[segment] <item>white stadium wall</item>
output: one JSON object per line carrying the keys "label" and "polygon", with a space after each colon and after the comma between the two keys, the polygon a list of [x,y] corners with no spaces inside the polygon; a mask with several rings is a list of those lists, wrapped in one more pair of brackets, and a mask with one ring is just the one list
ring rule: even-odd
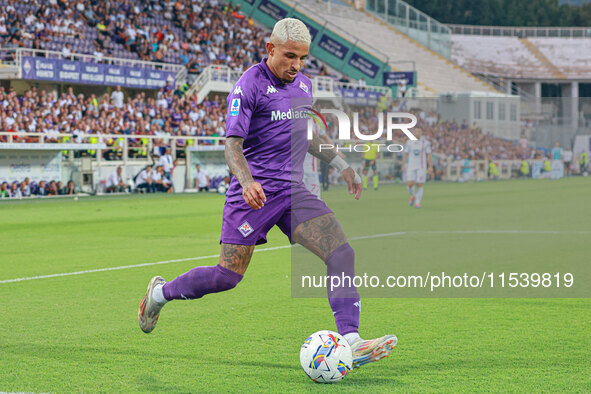
{"label": "white stadium wall", "polygon": [[467,93],[447,94],[439,95],[438,106],[438,110],[442,121],[451,121],[455,119],[459,125],[465,120],[470,125],[475,124],[485,132],[490,133],[498,137],[513,139],[519,139],[521,131],[520,110],[520,100],[519,96],[479,92],[465,92]]}

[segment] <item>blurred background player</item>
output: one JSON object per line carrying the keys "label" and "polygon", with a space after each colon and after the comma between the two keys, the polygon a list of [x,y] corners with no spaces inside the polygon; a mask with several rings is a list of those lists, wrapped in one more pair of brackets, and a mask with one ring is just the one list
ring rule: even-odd
{"label": "blurred background player", "polygon": [[[306,153],[304,161],[304,175],[303,180],[304,184],[308,190],[319,198],[321,198],[321,182],[319,170],[320,170],[322,161],[317,158],[310,153]],[[326,134],[324,126],[320,122],[314,121],[313,124],[313,132],[321,139],[321,143],[332,144],[332,143]],[[328,190],[328,185],[327,185],[324,190]],[[324,188],[324,179],[322,182]],[[328,174],[325,175],[328,179]]]}
{"label": "blurred background player", "polygon": [[551,165],[552,173],[551,178],[556,179],[561,178],[563,174],[563,151],[561,147],[559,142],[555,142],[555,146],[551,151],[552,161]]}
{"label": "blurred background player", "polygon": [[492,180],[497,180],[499,176],[499,174],[498,165],[493,161],[489,161],[488,178]]}
{"label": "blurred background player", "polygon": [[468,154],[464,153],[462,156],[462,163],[461,176],[459,179],[460,182],[466,182],[470,180],[474,172],[472,168],[470,157]]}
{"label": "blurred background player", "polygon": [[530,166],[528,160],[527,161],[524,157],[521,161],[520,172],[521,177],[528,177],[530,173]]}
{"label": "blurred background player", "polygon": [[368,151],[363,153],[364,164],[363,173],[363,188],[366,189],[368,188],[368,173],[370,166],[373,171],[373,179],[372,177],[374,191],[378,189],[378,177],[377,166],[376,162],[379,155],[379,145],[376,143],[370,143],[366,145],[369,147]]}
{"label": "blurred background player", "polygon": [[[409,206],[414,206],[421,209],[421,203],[423,195],[423,185],[426,180],[426,174],[427,168],[430,176],[433,176],[433,167],[430,142],[424,137],[421,129],[417,128],[412,131],[417,140],[409,140],[406,145],[404,154],[402,172],[406,171],[407,189],[410,195]],[[416,182],[416,192],[414,187]]]}
{"label": "blurred background player", "polygon": [[568,147],[563,151],[564,167],[565,175],[567,176],[571,175],[571,170],[573,155],[573,151]]}
{"label": "blurred background player", "polygon": [[579,173],[582,175],[586,176],[587,174],[587,169],[589,162],[588,156],[586,151],[584,150],[583,150],[580,155],[579,160]]}
{"label": "blurred background player", "polygon": [[[320,178],[318,170],[319,170],[319,160],[310,153],[306,153],[304,161],[304,172],[303,181],[305,186],[311,193],[319,198],[321,195]],[[318,128],[315,124],[314,129],[314,133],[319,136]]]}

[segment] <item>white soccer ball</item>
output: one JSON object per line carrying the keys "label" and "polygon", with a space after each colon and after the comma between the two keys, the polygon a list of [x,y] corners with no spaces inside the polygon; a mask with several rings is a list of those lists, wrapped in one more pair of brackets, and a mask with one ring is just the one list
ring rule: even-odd
{"label": "white soccer ball", "polygon": [[327,330],[323,330],[310,335],[301,346],[300,355],[301,366],[308,377],[318,383],[335,383],[341,380],[351,371],[353,362],[352,351],[350,346],[344,337],[335,332]]}
{"label": "white soccer ball", "polygon": [[226,193],[226,189],[225,185],[220,185],[217,190],[220,195],[224,195]]}

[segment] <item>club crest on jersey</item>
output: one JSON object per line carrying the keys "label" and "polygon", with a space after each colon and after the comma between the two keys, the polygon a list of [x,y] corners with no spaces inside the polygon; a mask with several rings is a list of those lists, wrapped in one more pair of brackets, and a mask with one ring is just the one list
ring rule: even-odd
{"label": "club crest on jersey", "polygon": [[232,99],[230,111],[230,116],[237,116],[239,113],[240,105],[240,101],[242,101],[238,98],[234,98],[236,99]]}
{"label": "club crest on jersey", "polygon": [[274,86],[269,85],[267,86],[267,90],[266,94],[277,93],[277,91]]}
{"label": "club crest on jersey", "polygon": [[248,222],[244,222],[238,229],[243,236],[243,237],[247,237],[249,235],[254,231],[252,227],[250,226]]}
{"label": "club crest on jersey", "polygon": [[306,93],[310,92],[309,91],[309,89],[307,85],[302,81],[300,81],[299,87]]}
{"label": "club crest on jersey", "polygon": [[242,86],[236,86],[233,92],[233,94],[238,95],[242,95],[243,93],[241,87]]}

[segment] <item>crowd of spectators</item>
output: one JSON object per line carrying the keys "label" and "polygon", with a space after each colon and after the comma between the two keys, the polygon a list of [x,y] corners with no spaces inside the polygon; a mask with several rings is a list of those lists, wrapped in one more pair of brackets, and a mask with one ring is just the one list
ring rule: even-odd
{"label": "crowd of spectators", "polygon": [[[65,142],[103,142],[112,149],[105,151],[106,158],[116,158],[121,152],[123,141],[116,138],[103,138],[102,135],[131,135],[154,136],[154,145],[170,145],[170,137],[217,137],[225,135],[226,101],[217,95],[198,103],[196,94],[187,97],[169,88],[162,88],[155,99],[142,93],[126,98],[118,87],[110,96],[97,97],[93,94],[86,96],[82,94],[75,95],[71,87],[58,96],[33,87],[20,96],[12,89],[6,90],[0,86],[0,130],[11,132],[43,133],[46,142],[52,143]],[[128,142],[135,155],[147,155],[147,138],[129,138]],[[34,136],[13,136],[13,142],[37,142],[39,138]],[[176,140],[177,146],[182,147],[191,142],[181,138]],[[201,144],[211,144],[214,140],[201,140]],[[6,142],[9,138],[0,136],[0,142]],[[60,137],[59,133],[69,135]]]}
{"label": "crowd of spectators", "polygon": [[516,141],[497,137],[489,133],[484,133],[477,125],[468,125],[465,120],[459,123],[455,120],[449,121],[439,121],[436,114],[431,113],[430,117],[433,121],[426,121],[427,117],[422,111],[417,114],[418,121],[418,125],[423,131],[425,136],[431,143],[433,151],[451,158],[454,160],[458,160],[467,158],[471,160],[501,160],[505,159],[512,160],[521,159],[531,154],[531,150],[525,149]]}
{"label": "crowd of spectators", "polygon": [[[469,125],[465,120],[460,123],[455,120],[449,121],[442,121],[436,111],[426,111],[419,109],[411,109],[409,112],[415,115],[417,119],[417,127],[423,131],[422,135],[430,142],[433,152],[453,160],[467,159],[474,160],[500,160],[505,159],[509,160],[534,158],[539,153],[532,149],[528,141],[523,138],[519,140],[513,140],[497,137],[489,133],[485,133],[476,125]],[[378,117],[385,109],[378,106],[349,107],[349,111],[358,112],[359,121],[358,121],[360,132],[372,134],[378,129],[379,122]],[[337,124],[329,116],[327,120],[329,127],[329,137],[336,140],[338,132]],[[398,103],[387,110],[391,112],[399,112]],[[399,135],[399,140],[394,142],[405,145],[404,135]],[[409,120],[403,119],[403,123]]]}
{"label": "crowd of spectators", "polygon": [[[166,146],[183,148],[192,142],[184,137],[206,137],[198,142],[202,144],[213,144],[215,137],[225,136],[226,100],[218,95],[206,98],[202,103],[198,103],[197,95],[185,96],[180,91],[167,87],[161,89],[155,98],[142,93],[127,98],[119,86],[109,95],[102,96],[75,94],[72,87],[59,95],[33,88],[18,96],[14,90],[0,87],[0,130],[11,132],[41,133],[47,143],[70,142],[104,142],[109,148],[103,151],[105,159],[121,159],[123,140],[116,135],[139,136],[128,139],[131,156],[147,156],[148,136],[152,136],[154,149],[163,153]],[[524,137],[517,141],[504,139],[482,131],[479,127],[462,122],[440,120],[436,112],[410,110],[417,116],[417,127],[421,128],[425,137],[430,141],[434,152],[456,160],[467,158],[473,160],[496,159],[530,159],[542,153],[532,150]],[[379,106],[351,107],[359,114],[359,123],[362,130],[377,130]],[[327,117],[330,137],[336,140],[338,130],[331,117]],[[13,142],[37,142],[39,137],[31,136],[13,136]],[[7,142],[7,136],[0,136],[0,142]],[[174,144],[170,141],[172,137],[179,137]],[[110,135],[107,139],[102,135]]]}
{"label": "crowd of spectators", "polygon": [[44,181],[36,182],[31,182],[29,178],[25,178],[22,182],[14,181],[9,183],[5,181],[0,184],[0,199],[13,198],[21,199],[19,198],[65,195],[75,195],[76,189],[73,181],[68,181],[66,185],[59,181],[52,180],[48,182]]}
{"label": "crowd of spectators", "polygon": [[[0,0],[0,46],[7,48],[21,47],[59,51],[68,58],[72,53],[92,54],[101,62],[106,56],[149,61],[182,64],[187,67],[189,74],[198,74],[209,64],[224,64],[240,72],[251,65],[259,62],[265,54],[263,43],[268,35],[267,31],[257,26],[242,14],[238,5],[215,0],[182,0],[176,1],[146,0]],[[327,69],[318,63],[309,63],[319,72],[325,73]]]}

